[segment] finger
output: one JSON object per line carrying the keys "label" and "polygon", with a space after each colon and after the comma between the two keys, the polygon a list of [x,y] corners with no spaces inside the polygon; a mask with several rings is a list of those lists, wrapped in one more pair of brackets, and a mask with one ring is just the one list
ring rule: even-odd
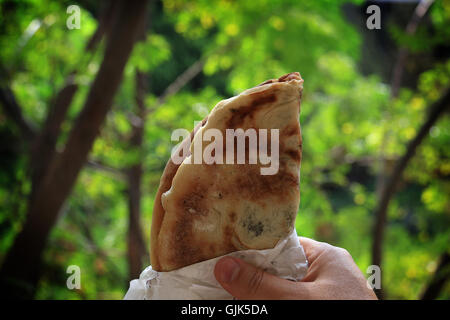
{"label": "finger", "polygon": [[234,297],[238,299],[252,300],[283,299],[302,299],[307,297],[301,291],[301,287],[297,286],[302,284],[279,278],[253,266],[237,258],[231,257],[225,257],[218,261],[215,267],[214,273],[217,280],[222,286],[226,290]]}
{"label": "finger", "polygon": [[310,265],[326,248],[327,243],[320,242],[309,238],[303,237],[299,237],[300,244],[304,247],[305,254]]}

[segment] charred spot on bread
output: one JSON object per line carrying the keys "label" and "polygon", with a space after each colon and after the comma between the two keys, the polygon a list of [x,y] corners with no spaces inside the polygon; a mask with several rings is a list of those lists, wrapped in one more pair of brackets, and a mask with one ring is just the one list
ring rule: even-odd
{"label": "charred spot on bread", "polygon": [[245,216],[243,218],[240,223],[243,228],[248,231],[250,236],[254,237],[258,237],[263,233],[264,229],[264,224],[260,220],[256,218],[256,214],[255,213],[251,208],[247,208],[247,212]]}

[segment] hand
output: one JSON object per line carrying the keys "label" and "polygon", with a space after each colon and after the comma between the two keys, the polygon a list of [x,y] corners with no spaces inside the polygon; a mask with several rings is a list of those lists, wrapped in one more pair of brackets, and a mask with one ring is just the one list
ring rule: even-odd
{"label": "hand", "polygon": [[361,300],[378,299],[373,291],[367,287],[365,278],[353,260],[350,254],[344,249],[332,246],[326,243],[316,241],[308,238],[300,237],[300,242],[304,249],[309,262],[309,266],[306,276],[299,282],[282,279],[261,270],[237,258],[231,257],[225,257],[218,261],[215,267],[214,273],[217,280],[230,294],[238,299],[244,299],[248,300],[255,299],[323,299],[327,300],[336,299],[356,299]]}

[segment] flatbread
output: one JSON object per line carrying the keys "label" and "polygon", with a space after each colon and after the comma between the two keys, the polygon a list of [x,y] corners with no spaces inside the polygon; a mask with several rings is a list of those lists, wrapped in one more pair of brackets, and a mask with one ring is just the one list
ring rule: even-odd
{"label": "flatbread", "polygon": [[[151,262],[153,270],[162,271],[169,271],[239,250],[273,248],[278,241],[288,236],[293,229],[300,199],[299,185],[302,144],[299,117],[303,81],[299,73],[295,72],[283,76],[278,79],[271,79],[234,97],[219,102],[205,119],[195,127],[190,136],[181,143],[177,151],[178,155],[190,144],[190,151],[183,155],[184,160],[181,165],[175,164],[170,158],[162,175],[153,210],[151,237]],[[256,164],[250,164],[250,149],[246,149],[246,164],[193,164],[194,146],[196,139],[200,139],[200,144],[203,151],[211,142],[202,141],[203,133],[213,128],[218,129],[226,138],[226,129],[255,129],[260,137],[259,129],[267,129],[269,156],[272,151],[270,146],[272,141],[270,133],[273,129],[279,129],[279,159],[277,174],[261,175],[261,168],[269,167],[259,159]],[[223,150],[224,163],[227,151]],[[227,143],[224,137],[223,146]]]}

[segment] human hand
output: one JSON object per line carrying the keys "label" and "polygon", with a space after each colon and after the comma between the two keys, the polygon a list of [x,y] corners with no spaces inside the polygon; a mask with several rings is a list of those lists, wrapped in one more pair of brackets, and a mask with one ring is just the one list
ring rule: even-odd
{"label": "human hand", "polygon": [[373,291],[367,287],[365,278],[353,260],[347,250],[332,246],[326,243],[313,240],[308,238],[300,237],[300,242],[303,247],[309,263],[309,267],[306,275],[299,283],[279,278],[253,266],[237,258],[231,257],[225,257],[218,261],[215,267],[214,273],[217,280],[231,295],[238,299],[258,300],[275,299],[304,299],[327,300],[336,299],[340,300],[349,299],[368,300],[377,299]]}

